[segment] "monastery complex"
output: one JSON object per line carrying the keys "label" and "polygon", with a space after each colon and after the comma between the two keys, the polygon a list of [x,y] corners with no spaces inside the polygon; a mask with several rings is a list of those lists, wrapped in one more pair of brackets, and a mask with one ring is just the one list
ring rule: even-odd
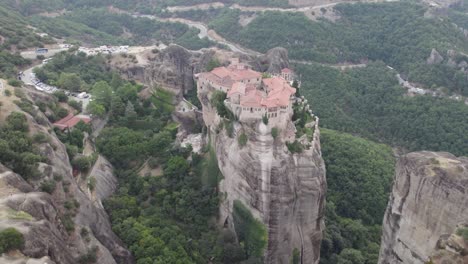
{"label": "monastery complex", "polygon": [[238,59],[233,59],[228,67],[219,67],[215,68],[210,72],[204,72],[196,75],[198,88],[202,90],[213,89],[225,92],[227,96],[225,104],[241,122],[255,121],[261,119],[265,116],[274,124],[279,125],[285,121],[290,120],[293,114],[293,110],[292,106],[295,98],[296,89],[291,86],[294,79],[294,73],[289,69],[283,69],[280,74],[271,77],[263,78],[262,73],[254,71],[246,64],[240,63]]}

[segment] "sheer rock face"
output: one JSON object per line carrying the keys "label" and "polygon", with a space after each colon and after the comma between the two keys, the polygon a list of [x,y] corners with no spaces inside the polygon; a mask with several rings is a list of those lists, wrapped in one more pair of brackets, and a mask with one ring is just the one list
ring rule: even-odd
{"label": "sheer rock face", "polygon": [[[30,134],[41,132],[48,135],[49,142],[38,145],[41,156],[46,157],[48,163],[39,163],[40,177],[27,183],[20,175],[16,174],[0,163],[0,214],[4,216],[0,218],[0,229],[13,227],[20,231],[25,236],[25,246],[22,251],[26,258],[43,259],[48,256],[49,263],[72,264],[78,263],[78,258],[88,253],[93,246],[98,246],[97,263],[105,264],[126,263],[134,263],[131,253],[126,249],[120,239],[113,233],[108,216],[102,206],[101,199],[107,198],[115,189],[116,180],[109,163],[101,158],[92,170],[97,181],[95,191],[91,193],[88,189],[85,181],[80,182],[80,176],[74,178],[65,146],[61,143],[53,132],[49,133],[52,125],[47,121],[41,125],[37,123],[34,118],[25,113],[30,125]],[[52,194],[45,193],[40,191],[40,186],[43,181],[56,179],[56,187]],[[65,202],[75,204],[75,200],[80,206],[74,209],[65,209]],[[73,222],[74,231],[65,230],[67,219]],[[90,234],[84,235],[81,231],[84,227]],[[36,114],[46,120],[45,116],[40,111]],[[108,185],[103,188],[102,184]]]}
{"label": "sheer rock face", "polygon": [[264,56],[260,56],[256,61],[259,66],[256,66],[257,70],[262,71],[260,72],[280,73],[282,69],[290,67],[289,62],[288,55],[288,51],[284,48],[280,47],[276,47],[268,51]]}
{"label": "sheer rock face", "polygon": [[136,80],[150,87],[160,86],[171,91],[178,96],[181,96],[194,88],[193,74],[203,71],[215,54],[215,50],[191,51],[177,45],[170,45],[169,47],[154,54],[150,52],[145,52],[137,55],[137,62],[133,61],[129,58],[123,63],[111,63],[114,68],[129,79]]}
{"label": "sheer rock face", "polygon": [[[286,49],[279,47],[271,49],[264,55],[256,57],[243,54],[234,54],[233,52],[216,49],[204,49],[200,51],[190,51],[178,45],[170,45],[169,47],[154,54],[150,50],[137,55],[135,60],[129,57],[125,59],[117,56],[111,64],[111,66],[123,75],[130,79],[138,81],[150,87],[160,86],[167,90],[169,90],[180,97],[196,87],[192,75],[205,71],[206,67],[214,57],[222,64],[229,65],[229,59],[233,57],[240,57],[241,61],[250,63],[257,71],[267,71],[273,73],[279,73],[281,69],[289,67],[288,53]],[[124,60],[123,62],[118,60]]]}
{"label": "sheer rock face", "polygon": [[[229,137],[225,129],[217,133],[218,124],[222,121],[211,106],[208,99],[209,95],[198,92],[202,103],[204,120],[210,131],[212,146],[214,147],[223,177],[219,185],[220,192],[225,194],[220,207],[220,223],[234,230],[233,217],[233,204],[235,200],[239,200],[248,207],[253,216],[263,222],[268,232],[268,245],[264,254],[265,263],[278,264],[289,264],[292,258],[293,250],[297,249],[301,254],[301,263],[315,264],[319,262],[320,246],[324,224],[324,211],[326,188],[325,165],[321,155],[320,140],[320,132],[317,125],[311,147],[300,154],[293,154],[289,152],[284,142],[282,132],[275,141],[271,135],[271,127],[259,122],[248,124],[235,122],[233,138]],[[248,136],[247,146],[239,147],[238,138],[243,132]]]}
{"label": "sheer rock face", "polygon": [[415,152],[407,155],[398,160],[393,189],[383,223],[383,233],[379,260],[379,264],[408,263],[422,264],[428,261],[430,257],[434,255],[438,244],[454,232],[458,225],[468,220],[468,157],[456,157],[449,153]]}

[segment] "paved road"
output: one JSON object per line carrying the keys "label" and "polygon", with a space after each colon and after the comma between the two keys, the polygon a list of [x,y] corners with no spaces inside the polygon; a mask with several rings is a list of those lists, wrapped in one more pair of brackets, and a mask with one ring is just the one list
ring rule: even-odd
{"label": "paved road", "polygon": [[[277,7],[253,6],[246,6],[235,4],[228,7],[231,9],[236,9],[247,12],[260,12],[269,11],[292,12],[305,12],[318,9],[331,7],[343,3],[369,2],[384,2],[399,1],[397,0],[373,0],[351,1],[345,1],[339,1],[332,3],[313,5],[311,5],[300,7],[281,8]],[[216,3],[211,3],[189,6],[176,6],[166,7],[169,12],[185,11],[196,10],[206,10],[212,8],[222,8],[226,6],[220,2],[214,2]]]}
{"label": "paved road", "polygon": [[[33,73],[33,69],[38,67],[42,67],[43,65],[44,64],[41,64],[34,66],[24,71],[23,72],[22,80],[25,84],[35,86],[35,84],[33,80],[35,79]],[[80,98],[72,96],[68,96],[69,100],[74,100],[82,103],[83,109],[83,114],[86,110],[86,108],[90,101],[90,99],[88,98]]]}
{"label": "paved road", "polygon": [[27,59],[36,59],[37,55],[42,55],[46,58],[47,58],[51,57],[60,52],[68,50],[67,48],[58,48],[54,49],[49,49],[48,53],[42,54],[36,54],[35,50],[31,51],[24,51],[20,53],[21,56]]}
{"label": "paved road", "polygon": [[227,41],[212,30],[209,30],[207,26],[203,23],[189,20],[180,18],[161,18],[151,15],[147,15],[133,14],[132,17],[140,17],[147,18],[164,22],[179,22],[185,24],[190,27],[196,28],[200,31],[198,35],[199,38],[207,38],[212,41],[226,46],[233,51],[236,52],[248,55],[260,55],[260,53],[242,47],[235,43]]}

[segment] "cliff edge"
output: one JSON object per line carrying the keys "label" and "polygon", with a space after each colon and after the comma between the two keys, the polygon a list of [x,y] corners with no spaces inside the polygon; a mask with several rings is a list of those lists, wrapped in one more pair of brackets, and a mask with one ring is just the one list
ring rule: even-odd
{"label": "cliff edge", "polygon": [[379,260],[379,264],[410,263],[442,263],[437,260],[445,259],[444,263],[467,263],[467,250],[462,240],[457,247],[449,246],[459,239],[450,235],[461,231],[468,218],[468,157],[456,157],[450,153],[416,152],[405,155],[398,161],[393,189],[384,219],[383,226],[383,233]]}
{"label": "cliff edge", "polygon": [[[299,136],[295,124],[291,121],[292,105],[284,106],[285,113],[272,114],[271,109],[261,108],[237,109],[246,111],[252,114],[246,118],[234,112],[228,117],[220,117],[218,110],[223,109],[222,104],[229,108],[227,101],[214,102],[214,98],[223,93],[211,80],[206,81],[200,76],[198,94],[203,110],[203,119],[208,129],[208,140],[217,157],[218,165],[223,177],[219,184],[219,191],[223,194],[220,209],[220,224],[236,232],[240,241],[243,230],[239,231],[239,213],[237,207],[241,204],[252,217],[262,223],[266,231],[266,246],[261,254],[264,263],[275,264],[290,264],[293,258],[302,263],[313,264],[319,262],[321,238],[324,227],[324,211],[326,187],[325,165],[321,155],[320,134],[317,117],[310,122],[300,129],[307,128],[310,133]],[[290,98],[297,103],[304,109],[310,108],[300,99]],[[290,148],[291,144],[295,144],[297,149]],[[291,110],[291,115],[287,115],[287,110]],[[241,73],[248,71],[242,68]],[[261,110],[265,112],[263,119]]]}

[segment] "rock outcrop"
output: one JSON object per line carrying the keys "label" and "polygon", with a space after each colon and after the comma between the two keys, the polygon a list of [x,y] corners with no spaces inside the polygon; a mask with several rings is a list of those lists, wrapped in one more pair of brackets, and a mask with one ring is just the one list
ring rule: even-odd
{"label": "rock outcrop", "polygon": [[[209,99],[212,90],[197,91],[203,106],[203,119],[208,128],[211,146],[215,150],[220,170],[224,176],[219,185],[219,191],[224,194],[220,208],[220,224],[235,230],[233,213],[235,201],[239,201],[248,208],[252,215],[266,226],[268,237],[268,245],[264,253],[264,263],[275,264],[290,264],[294,251],[299,252],[301,263],[315,264],[319,262],[320,246],[324,224],[324,211],[326,188],[325,165],[321,155],[320,138],[320,131],[316,122],[313,140],[303,152],[294,154],[289,151],[285,143],[286,131],[280,131],[275,139],[272,135],[272,125],[265,125],[261,120],[253,123],[242,123],[233,121],[233,130],[230,136],[226,129],[220,129],[222,123],[227,122],[218,116],[215,110],[212,106]],[[248,138],[246,146],[241,146],[238,139],[244,133]],[[294,127],[293,122],[285,120],[289,129]]]}
{"label": "rock outcrop", "polygon": [[171,45],[164,49],[152,51],[145,51],[135,57],[128,56],[124,58],[117,56],[112,59],[111,66],[118,71],[121,75],[144,84],[149,87],[159,86],[176,94],[179,98],[194,88],[193,74],[199,73],[205,71],[206,67],[214,57],[222,64],[229,64],[229,59],[234,56],[239,57],[253,66],[253,68],[259,71],[267,71],[271,73],[279,73],[281,69],[289,67],[289,63],[287,50],[279,47],[269,50],[265,55],[259,56],[250,56],[243,54],[234,54],[233,52],[216,49],[204,49],[200,51],[190,51],[178,45]]}
{"label": "rock outcrop", "polygon": [[425,263],[438,254],[438,250],[445,248],[444,243],[455,231],[459,224],[465,223],[468,218],[468,157],[457,157],[448,153],[416,152],[405,155],[398,161],[393,189],[383,223],[383,233],[379,260],[379,264],[387,264],[408,263],[421,264]]}
{"label": "rock outcrop", "polygon": [[114,58],[111,64],[113,68],[129,79],[138,81],[150,87],[159,86],[171,91],[176,95],[181,96],[194,88],[193,74],[204,70],[206,66],[215,54],[214,50],[207,49],[202,51],[190,51],[178,45],[171,45],[166,48],[161,50],[155,49],[155,53],[148,51],[143,52],[134,58],[128,57],[122,62],[122,58]]}
{"label": "rock outcrop", "polygon": [[285,48],[279,47],[277,47],[270,50],[263,56],[260,56],[257,60],[259,65],[260,66],[256,69],[262,72],[276,73],[280,73],[282,69],[290,67],[289,62],[288,56],[288,52]]}
{"label": "rock outcrop", "polygon": [[432,49],[430,56],[426,59],[427,64],[440,64],[444,59],[436,49]]}
{"label": "rock outcrop", "polygon": [[[8,168],[0,164],[0,216],[0,228],[14,227],[25,236],[25,246],[22,252],[26,258],[39,259],[45,263],[75,264],[83,256],[92,251],[96,253],[98,263],[105,264],[128,263],[134,263],[132,255],[124,246],[120,239],[113,233],[108,216],[100,203],[105,198],[111,194],[115,187],[116,180],[113,174],[110,165],[101,160],[98,167],[93,170],[97,181],[96,189],[93,194],[95,199],[89,198],[87,184],[80,182],[79,177],[74,177],[65,146],[56,136],[50,124],[42,112],[37,111],[34,117],[26,113],[31,134],[40,132],[46,134],[48,138],[47,142],[36,144],[41,156],[46,157],[46,162],[39,164],[40,177],[33,180],[26,181],[19,175],[13,172]],[[50,193],[41,192],[41,185],[46,181],[55,181],[55,189]],[[27,263],[13,258],[10,263]],[[36,99],[37,94],[33,93],[30,98]],[[9,259],[3,256],[0,260]]]}

